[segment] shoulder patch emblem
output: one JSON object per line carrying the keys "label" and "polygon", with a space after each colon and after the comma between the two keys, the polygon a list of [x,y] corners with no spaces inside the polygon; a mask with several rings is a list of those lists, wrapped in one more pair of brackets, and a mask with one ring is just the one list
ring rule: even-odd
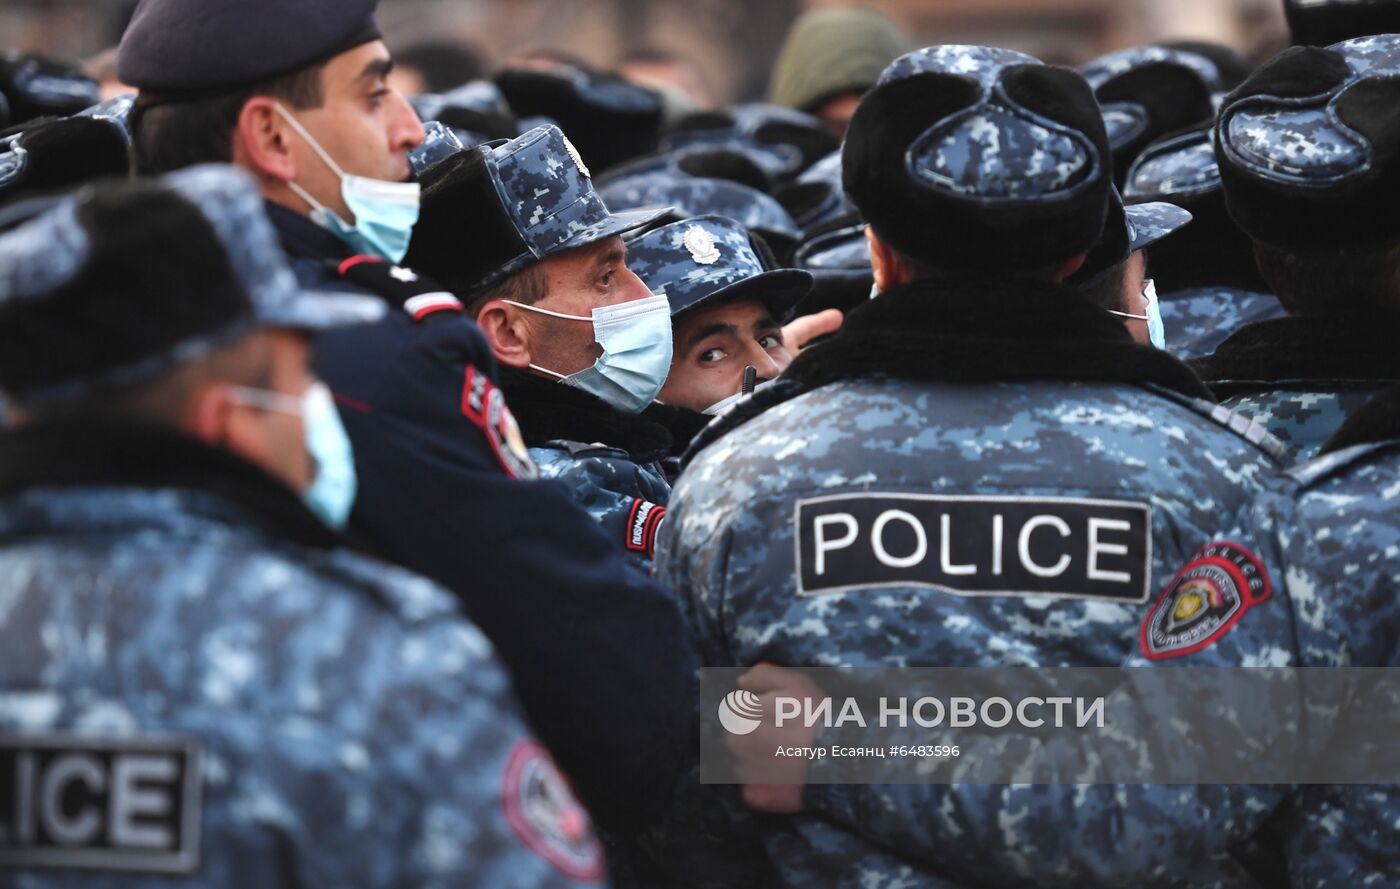
{"label": "shoulder patch emblem", "polygon": [[656,539],[658,531],[667,511],[666,507],[657,504],[653,502],[638,498],[631,505],[627,527],[627,539],[625,544],[628,551],[642,553],[649,559],[654,557]]}
{"label": "shoulder patch emblem", "polygon": [[720,253],[715,238],[707,230],[692,224],[683,235],[683,243],[696,263],[702,265],[708,265],[717,262],[720,258]]}
{"label": "shoulder patch emblem", "polygon": [[504,393],[492,383],[487,375],[468,364],[462,396],[461,408],[464,415],[482,430],[502,467],[511,478],[524,479],[536,479],[539,475],[538,468],[531,457],[518,425],[506,403]]}
{"label": "shoulder patch emblem", "polygon": [[1204,649],[1226,634],[1249,609],[1268,600],[1271,594],[1270,582],[1261,561],[1251,552],[1233,542],[1219,541],[1203,547],[1173,579],[1144,621],[1140,635],[1141,649],[1148,659],[1158,660],[1186,655]]}
{"label": "shoulder patch emblem", "polygon": [[521,740],[509,753],[503,784],[503,804],[507,821],[517,836],[529,849],[542,857],[563,874],[573,879],[588,882],[601,881],[605,870],[603,851],[586,812],[574,798],[565,780],[554,765],[545,748],[531,740]]}

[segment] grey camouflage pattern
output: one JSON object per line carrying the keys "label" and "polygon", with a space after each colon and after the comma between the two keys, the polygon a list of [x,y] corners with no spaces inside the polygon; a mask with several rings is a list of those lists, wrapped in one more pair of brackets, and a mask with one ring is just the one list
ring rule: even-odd
{"label": "grey camouflage pattern", "polygon": [[1394,381],[1356,382],[1347,388],[1338,387],[1330,391],[1288,389],[1286,384],[1275,390],[1236,395],[1222,399],[1221,403],[1232,411],[1249,417],[1266,428],[1289,448],[1294,462],[1302,462],[1314,458],[1326,442],[1348,418],[1367,404],[1378,393]]}
{"label": "grey camouflage pattern", "polygon": [[802,234],[791,216],[777,200],[758,190],[737,182],[720,179],[687,176],[663,171],[612,180],[599,190],[610,207],[622,210],[669,206],[675,214],[684,217],[711,215],[725,216],[761,233],[774,233],[796,239]]}
{"label": "grey camouflage pattern", "polygon": [[1158,46],[1140,46],[1112,52],[1091,61],[1080,68],[1080,72],[1096,91],[1110,81],[1132,71],[1151,64],[1172,64],[1189,69],[1198,75],[1211,93],[1216,93],[1226,88],[1220,69],[1210,58],[1200,54],[1184,50]]}
{"label": "grey camouflage pattern", "polygon": [[1221,343],[1237,330],[1249,323],[1281,317],[1285,312],[1274,295],[1252,292],[1221,286],[1188,289],[1162,294],[1159,300],[1169,352],[1183,360],[1211,355]]}
{"label": "grey camouflage pattern", "polygon": [[541,478],[565,483],[571,495],[603,528],[625,553],[629,561],[647,573],[651,572],[653,559],[650,552],[627,549],[633,512],[638,500],[665,507],[669,500],[671,487],[660,465],[637,463],[623,449],[561,441],[530,448],[530,454],[539,468]]}
{"label": "grey camouflage pattern", "polygon": [[1123,191],[1124,200],[1171,200],[1174,196],[1197,197],[1217,192],[1222,186],[1211,127],[1207,127],[1161,140],[1146,148],[1131,167]]}
{"label": "grey camouflage pattern", "polygon": [[1191,213],[1174,204],[1163,202],[1149,202],[1125,206],[1125,212],[1129,234],[1129,251],[1134,252],[1145,249],[1188,224],[1192,219]]}
{"label": "grey camouflage pattern", "polygon": [[905,165],[912,184],[983,203],[1050,200],[1096,181],[1095,173],[1106,162],[1086,136],[1018,105],[998,85],[1003,74],[1012,67],[1044,65],[1038,59],[1018,52],[979,46],[950,45],[925,48],[897,59],[881,76],[880,84],[924,74],[953,75],[977,81],[983,94],[968,107],[939,121],[911,143]]}
{"label": "grey camouflage pattern", "polygon": [[769,176],[779,180],[802,173],[803,154],[796,146],[763,138],[762,130],[771,123],[807,129],[824,134],[825,130],[821,120],[806,113],[781,106],[758,103],[736,105],[728,110],[729,125],[702,129],[675,130],[662,139],[662,149],[667,152],[682,149],[722,149],[739,153],[752,161]]}
{"label": "grey camouflage pattern", "polygon": [[657,228],[628,242],[628,265],[654,293],[666,293],[673,316],[711,298],[724,296],[738,285],[747,283],[744,290],[774,308],[789,308],[810,289],[812,281],[809,273],[794,269],[768,270],[752,248],[749,233],[740,223],[712,214]]}
{"label": "grey camouflage pattern", "polygon": [[[676,484],[658,548],[657,577],[677,589],[706,666],[748,665],[763,661],[799,666],[1116,666],[1131,658],[1149,604],[1012,596],[961,596],[901,585],[799,597],[794,574],[794,502],[803,497],[871,492],[1084,497],[1143,502],[1151,504],[1151,590],[1161,589],[1203,539],[1210,539],[1276,472],[1276,465],[1257,448],[1186,406],[1138,387],[1057,383],[960,385],[889,380],[836,382],[773,407],[699,453]],[[1163,885],[1240,886],[1238,868],[1226,856],[1178,857],[1190,838],[1161,833],[1162,811],[1180,820],[1193,810],[1169,788],[1130,789],[1126,812],[1114,788],[1076,788],[1074,818],[1117,827],[1093,836],[1057,834],[1065,797],[1037,787],[809,787],[808,810],[846,826],[838,831],[816,818],[779,819],[768,835],[770,863],[792,874],[786,885],[806,885],[804,875],[876,860],[878,847],[905,849],[906,856],[861,870],[862,886],[929,885],[933,874],[965,869],[973,886],[1012,875],[1037,885],[1083,885],[1099,874],[1084,864],[1098,860],[1103,884]],[[806,846],[811,857],[795,857],[791,849]],[[937,845],[939,852],[901,843]]]}
{"label": "grey camouflage pattern", "polygon": [[[502,809],[507,761],[515,751],[534,749],[505,675],[483,635],[463,619],[449,593],[423,579],[347,551],[312,551],[270,539],[248,527],[240,509],[209,495],[187,491],[116,489],[35,489],[0,502],[0,597],[4,642],[0,647],[0,733],[69,732],[104,738],[171,734],[196,738],[204,750],[201,867],[188,877],[9,868],[0,877],[5,887],[328,886],[578,886],[524,845]],[[585,833],[580,846],[597,855]]]}

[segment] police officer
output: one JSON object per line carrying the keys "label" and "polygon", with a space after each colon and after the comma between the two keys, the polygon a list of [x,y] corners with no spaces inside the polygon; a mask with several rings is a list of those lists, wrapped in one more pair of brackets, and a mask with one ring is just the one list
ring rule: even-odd
{"label": "police officer", "polygon": [[1280,317],[1284,311],[1257,270],[1252,243],[1228,214],[1215,149],[1212,124],[1208,124],[1168,136],[1146,147],[1128,172],[1122,195],[1130,203],[1170,202],[1192,213],[1191,227],[1164,241],[1153,252],[1153,273],[1158,287],[1168,349],[1183,360],[1210,355],[1227,337],[1245,324]]}
{"label": "police officer", "polygon": [[765,245],[740,224],[723,216],[707,215],[664,226],[628,240],[628,263],[651,291],[667,295],[672,319],[673,358],[664,387],[646,415],[667,427],[672,440],[671,457],[664,463],[672,480],[679,469],[678,459],[702,428],[760,386],[777,377],[790,364],[793,356],[780,325],[813,286],[810,272],[777,268]]}
{"label": "police officer", "polygon": [[622,235],[655,221],[664,211],[654,210],[612,214],[597,195],[581,157],[557,127],[541,127],[501,146],[472,148],[430,170],[427,176],[423,218],[415,234],[410,260],[462,296],[504,368],[501,382],[541,474],[564,481],[619,548],[641,566],[650,567],[656,528],[664,517],[669,485],[659,463],[671,447],[666,428],[640,415],[662,390],[672,359],[670,308],[665,296],[654,295],[628,267]]}
{"label": "police officer", "polygon": [[445,589],[356,552],[339,535],[356,483],[349,447],[327,390],[309,371],[307,333],[384,312],[381,301],[302,291],[285,263],[252,181],[227,167],[198,167],[155,182],[101,187],[46,206],[0,238],[0,386],[16,405],[16,429],[0,437],[0,594],[7,612],[0,634],[0,883],[9,886],[331,886],[579,885],[601,880],[603,860],[585,814],[516,709],[506,672]]}
{"label": "police officer", "polygon": [[[1276,469],[1268,453],[1226,425],[1242,425],[1206,402],[1207,391],[1185,366],[1161,351],[1134,342],[1119,320],[1062,284],[1103,232],[1111,178],[1110,151],[1098,105],[1083,78],[1014,51],[941,45],[897,59],[855,112],[844,149],[845,188],[868,222],[878,297],[851,314],[841,335],[800,355],[780,380],[705,431],[677,484],[661,537],[656,571],[680,592],[705,663],[870,666],[1118,665],[1132,653],[1150,595],[1188,555],[1183,542],[1224,524]],[[1033,787],[910,788],[898,799],[877,787],[820,787],[790,801],[808,814],[775,824],[767,834],[770,862],[788,885],[874,885],[897,876],[929,885],[948,854],[949,832],[891,842],[893,822],[943,817],[938,795],[964,793],[949,830],[996,822],[1008,846],[1034,848],[1036,838],[1010,814],[1023,810]],[[1006,861],[966,844],[958,876],[977,886],[1019,876]],[[1173,878],[1230,876],[1229,860],[1187,860]],[[1088,787],[1080,802],[1090,809],[1114,805],[1113,789]]]}
{"label": "police officer", "polygon": [[621,830],[663,808],[684,758],[692,715],[685,703],[691,680],[690,654],[675,643],[681,622],[668,593],[632,570],[559,486],[519,483],[537,473],[495,380],[495,363],[484,341],[455,298],[410,270],[397,266],[418,213],[417,185],[406,182],[408,153],[422,137],[422,128],[404,99],[384,84],[391,61],[373,21],[374,0],[283,3],[276,0],[143,0],[121,44],[121,78],[141,89],[133,125],[138,169],[159,169],[228,158],[254,174],[296,274],[306,287],[376,296],[391,307],[379,322],[342,328],[318,340],[313,364],[334,392],[354,450],[359,483],[350,530],[379,554],[439,581],[454,593],[506,662],[532,725],[557,756],[596,818]]}
{"label": "police officer", "polygon": [[1235,221],[1253,239],[1258,264],[1289,316],[1245,325],[1194,366],[1226,406],[1257,420],[1291,447],[1295,460],[1309,459],[1346,419],[1379,391],[1400,380],[1400,357],[1393,345],[1400,334],[1400,230],[1383,195],[1391,179],[1400,175],[1400,137],[1393,125],[1400,117],[1394,105],[1367,100],[1400,69],[1400,37],[1384,36],[1348,41],[1329,48],[1301,47],[1285,51],[1253,75],[1224,105],[1215,131],[1226,199]]}

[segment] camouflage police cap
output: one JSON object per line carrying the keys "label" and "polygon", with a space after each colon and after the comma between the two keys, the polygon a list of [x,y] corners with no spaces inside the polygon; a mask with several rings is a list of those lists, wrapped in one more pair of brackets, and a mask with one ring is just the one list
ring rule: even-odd
{"label": "camouflage police cap", "polygon": [[468,146],[517,137],[524,132],[498,87],[491,81],[477,80],[443,93],[424,93],[409,97],[409,101],[421,120],[437,122],[451,131],[461,145]]}
{"label": "camouflage police cap", "polygon": [[469,148],[430,168],[421,177],[424,187],[421,212],[407,259],[408,264],[435,277],[461,296],[470,298],[529,266],[555,255],[645,227],[666,215],[667,208],[613,214],[593,186],[591,174],[572,144],[557,127],[540,127],[506,143]]}
{"label": "camouflage police cap", "polygon": [[1400,32],[1400,0],[1285,0],[1284,5],[1286,16],[1292,32],[1292,41],[1295,45],[1324,46],[1359,37]]}
{"label": "camouflage police cap", "polygon": [[1400,219],[1394,212],[1393,197],[1400,185],[1400,35],[1381,35],[1345,41],[1328,48],[1298,47],[1286,51],[1258,70],[1232,95],[1221,110],[1215,130],[1222,179],[1230,211],[1241,228],[1257,240],[1285,248],[1310,249],[1389,244],[1400,238]]}
{"label": "camouflage police cap", "polygon": [[842,154],[839,149],[811,166],[798,177],[797,186],[820,187],[821,193],[804,212],[793,214],[796,221],[807,231],[854,212],[855,208],[845,193],[842,176]]}
{"label": "camouflage police cap", "polygon": [[118,122],[94,115],[32,121],[22,125],[9,135],[0,136],[0,205],[38,194],[76,187],[96,179],[128,176],[130,164],[130,147],[126,132]]}
{"label": "camouflage police cap", "polygon": [[301,290],[266,216],[262,197],[250,177],[228,166],[211,165],[191,168],[160,179],[95,186],[65,198],[32,201],[12,208],[0,241],[0,388],[20,403],[54,402],[145,380],[200,357],[236,337],[262,326],[312,330],[376,320],[385,314],[382,300],[341,293],[318,293]]}
{"label": "camouflage police cap", "polygon": [[133,92],[112,97],[82,111],[74,116],[82,118],[90,118],[103,121],[119,129],[129,145],[131,141],[130,128],[130,117],[137,97]]}
{"label": "camouflage police cap", "polygon": [[1074,71],[1049,66],[1021,52],[977,46],[935,46],[896,59],[858,108],[847,134],[842,165],[846,192],[882,239],[905,254],[943,268],[1017,269],[1047,265],[1088,249],[1102,232],[1112,165],[1102,119],[1088,83]]}
{"label": "camouflage police cap", "polygon": [[824,273],[849,272],[870,275],[872,266],[865,225],[857,219],[849,219],[847,224],[824,231],[805,240],[797,250],[795,264],[802,268]]}
{"label": "camouflage police cap", "polygon": [[1219,165],[1216,158],[1212,126],[1203,126],[1187,132],[1167,137],[1149,145],[1130,168],[1123,192],[1124,198],[1131,201],[1152,200],[1191,200],[1217,193],[1221,186]]}
{"label": "camouflage police cap", "polygon": [[705,215],[657,228],[628,241],[628,265],[654,293],[666,293],[673,317],[703,304],[739,299],[760,300],[778,320],[784,320],[796,304],[812,289],[812,274],[800,270],[771,268],[752,244],[747,228],[733,220],[714,215]]}
{"label": "camouflage police cap", "polygon": [[802,172],[814,162],[839,147],[836,139],[827,132],[819,119],[806,113],[775,105],[755,103],[738,105],[725,112],[703,112],[681,119],[662,140],[662,148],[668,151],[695,147],[718,148],[737,152],[749,158],[775,180],[790,179]]}
{"label": "camouflage police cap", "polygon": [[1177,231],[1192,221],[1192,213],[1174,204],[1163,202],[1147,202],[1125,206],[1125,212],[1129,236],[1129,252],[1134,253],[1147,248]]}

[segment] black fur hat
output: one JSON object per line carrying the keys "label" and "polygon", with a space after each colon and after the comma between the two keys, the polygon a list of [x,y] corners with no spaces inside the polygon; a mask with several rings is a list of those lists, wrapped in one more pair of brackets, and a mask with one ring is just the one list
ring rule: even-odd
{"label": "black fur hat", "polygon": [[1400,242],[1400,216],[1394,212],[1395,195],[1400,193],[1400,35],[1384,35],[1347,41],[1330,48],[1298,47],[1286,50],[1251,76],[1223,105],[1215,130],[1216,150],[1229,211],[1242,229],[1255,239],[1284,249],[1303,251],[1347,247],[1379,247]]}
{"label": "black fur hat", "polygon": [[589,167],[598,172],[653,151],[657,147],[665,109],[658,93],[629,83],[614,75],[595,72],[571,66],[560,66],[550,71],[506,69],[496,75],[495,81],[515,114],[522,118],[545,117],[554,121],[577,147]]}
{"label": "black fur hat", "polygon": [[842,162],[845,191],[882,240],[911,258],[945,270],[988,272],[1039,269],[1086,252],[1102,234],[1111,183],[1111,159],[1103,119],[1088,83],[1073,70],[1048,66],[1029,56],[1012,51],[968,46],[937,46],[897,59],[861,102],[848,129]]}
{"label": "black fur hat", "polygon": [[0,135],[0,205],[45,192],[73,187],[98,179],[128,176],[130,164],[128,143],[120,127],[103,119],[87,117],[34,121]]}
{"label": "black fur hat", "polygon": [[1294,44],[1302,46],[1326,46],[1356,37],[1400,32],[1400,0],[1285,0],[1284,5]]}
{"label": "black fur hat", "polygon": [[1216,98],[1237,86],[1249,72],[1248,63],[1228,48],[1209,44],[1184,42],[1131,48],[1100,57],[1081,68],[1101,104],[1114,157],[1116,183],[1122,188],[1131,164],[1145,147],[1162,136],[1213,120]]}

